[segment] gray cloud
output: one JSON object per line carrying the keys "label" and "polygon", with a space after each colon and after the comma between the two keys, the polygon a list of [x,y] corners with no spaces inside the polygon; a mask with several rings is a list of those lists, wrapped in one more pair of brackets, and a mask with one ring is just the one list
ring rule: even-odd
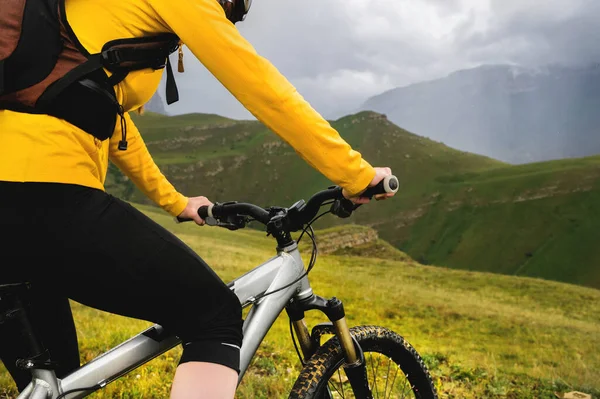
{"label": "gray cloud", "polygon": [[[368,97],[394,87],[443,76],[455,70],[485,63],[514,63],[526,66],[537,66],[550,63],[577,64],[600,61],[600,28],[597,23],[600,18],[600,2],[595,0],[425,0],[417,2],[410,0],[305,0],[301,2],[274,0],[255,0],[247,20],[237,25],[243,35],[290,80],[313,106],[327,117],[336,117],[351,111]],[[199,112],[216,113],[236,118],[251,118],[250,114],[187,52],[186,57],[186,73],[176,75],[180,91],[181,102],[166,107],[170,113]]]}

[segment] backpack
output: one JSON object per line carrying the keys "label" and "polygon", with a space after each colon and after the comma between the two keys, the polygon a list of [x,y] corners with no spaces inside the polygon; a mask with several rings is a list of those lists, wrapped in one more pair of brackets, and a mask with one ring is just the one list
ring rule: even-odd
{"label": "backpack", "polygon": [[[0,109],[36,114],[47,114],[67,121],[102,141],[111,138],[119,115],[121,124],[122,138],[119,143],[119,150],[127,149],[125,118],[123,106],[117,101],[114,86],[123,80],[129,72],[149,68],[156,70],[166,68],[166,98],[168,105],[178,100],[178,93],[168,56],[180,47],[178,35],[167,33],[149,37],[113,40],[105,44],[99,53],[91,54],[85,50],[68,24],[65,13],[65,0],[0,0],[0,84]],[[111,72],[110,77],[104,70]]]}

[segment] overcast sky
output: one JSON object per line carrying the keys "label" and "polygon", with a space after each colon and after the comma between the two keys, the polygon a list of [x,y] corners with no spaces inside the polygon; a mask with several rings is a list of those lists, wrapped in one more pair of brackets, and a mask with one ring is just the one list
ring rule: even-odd
{"label": "overcast sky", "polygon": [[[444,76],[456,70],[491,63],[511,63],[526,66],[539,66],[547,64],[587,64],[600,62],[600,0],[299,0],[254,0],[246,21],[236,24],[242,34],[291,81],[308,101],[327,118],[335,118],[353,111],[367,98],[392,88]],[[166,107],[167,112],[174,114],[193,112],[214,113],[238,119],[253,118],[187,50],[185,57],[186,72],[182,74],[175,72],[180,94],[179,102]]]}

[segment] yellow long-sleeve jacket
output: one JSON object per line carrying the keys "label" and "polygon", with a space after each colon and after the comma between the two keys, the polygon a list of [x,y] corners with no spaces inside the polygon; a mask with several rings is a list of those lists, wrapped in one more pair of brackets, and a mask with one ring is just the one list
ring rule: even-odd
{"label": "yellow long-sleeve jacket", "polygon": [[[226,18],[221,7],[216,0],[90,0],[84,1],[66,0],[66,13],[68,21],[82,45],[91,53],[98,53],[105,43],[115,39],[139,37],[168,32],[177,34],[196,57],[253,115],[293,147],[303,159],[333,182],[345,188],[351,193],[358,193],[369,184],[375,173],[371,165],[347,144],[323,117],[315,111],[269,61],[261,57]],[[161,172],[153,160],[131,118],[126,113],[128,148],[125,152],[117,149],[121,135],[119,122],[112,138],[103,142],[65,121],[50,116],[21,113],[3,110],[0,113],[0,181],[69,183],[103,189],[109,160],[116,164],[147,196],[172,215],[180,215],[187,203],[187,197],[177,191]],[[115,88],[118,99],[126,111],[136,110],[149,100],[158,87],[163,71],[144,70],[132,72]]]}

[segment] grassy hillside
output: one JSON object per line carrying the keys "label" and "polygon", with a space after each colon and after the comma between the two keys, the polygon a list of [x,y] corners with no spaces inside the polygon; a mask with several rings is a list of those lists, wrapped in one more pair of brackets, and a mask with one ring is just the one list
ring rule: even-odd
{"label": "grassy hillside", "polygon": [[[195,193],[200,190],[219,200],[250,198],[257,203],[280,203],[284,206],[287,202],[306,197],[330,182],[309,166],[284,142],[259,122],[230,120],[216,116],[199,114],[170,117],[152,115],[134,118],[143,134],[149,149],[164,172],[182,191]],[[495,160],[454,150],[441,144],[404,131],[379,114],[364,112],[337,120],[331,123],[353,147],[358,149],[376,165],[391,165],[402,182],[404,189],[417,192],[423,183],[450,170],[463,172],[505,165]],[[144,199],[136,196],[136,200]]]}
{"label": "grassy hillside", "polygon": [[[542,280],[421,265],[398,253],[398,259],[386,253],[387,259],[374,258],[372,251],[369,258],[354,256],[320,255],[310,277],[315,292],[326,297],[336,296],[344,301],[350,325],[375,324],[387,326],[404,336],[424,357],[435,379],[441,398],[489,399],[556,398],[555,394],[577,390],[591,394],[595,399],[600,393],[600,294],[598,290]],[[273,255],[275,243],[262,232],[248,229],[234,232],[222,229],[174,223],[170,217],[150,207],[140,206],[146,213],[187,242],[228,282]],[[237,394],[237,398],[285,398],[298,373],[299,365],[289,335],[285,312],[276,322],[254,360]],[[74,303],[74,314],[79,331],[82,363],[147,327],[149,323],[103,313]],[[166,398],[180,350],[175,348],[107,387],[103,392],[94,394],[92,398]],[[4,370],[0,368],[0,397],[14,398],[16,392]],[[344,234],[355,234],[360,229],[336,229],[316,233],[339,241]],[[309,327],[324,320],[320,315],[307,313]]]}
{"label": "grassy hillside", "polygon": [[[375,228],[380,237],[419,261],[458,268],[539,277],[600,288],[600,269],[594,266],[600,258],[600,248],[593,242],[594,232],[600,228],[599,210],[600,157],[594,157],[512,166],[488,158],[456,150],[406,131],[391,123],[382,115],[371,112],[363,112],[331,122],[344,138],[373,164],[391,166],[401,183],[400,193],[392,200],[362,207],[352,222]],[[205,195],[214,201],[240,200],[267,205],[290,205],[331,183],[308,165],[286,144],[259,122],[231,120],[214,115],[198,114],[168,117],[149,114],[135,119],[161,169],[182,192],[189,195]],[[108,190],[136,202],[149,202],[115,169],[111,167]],[[345,220],[324,219],[316,224],[321,228],[349,222]]]}
{"label": "grassy hillside", "polygon": [[[426,262],[439,263],[458,268],[484,270],[521,275],[544,277],[586,285],[600,287],[600,271],[596,266],[600,260],[600,251],[596,243],[597,232],[600,225],[600,157],[593,157],[502,168],[485,172],[441,177],[437,178],[438,190],[430,195],[428,204],[421,207],[423,215],[412,224],[401,247],[416,258]],[[400,237],[402,228],[395,227]]]}

